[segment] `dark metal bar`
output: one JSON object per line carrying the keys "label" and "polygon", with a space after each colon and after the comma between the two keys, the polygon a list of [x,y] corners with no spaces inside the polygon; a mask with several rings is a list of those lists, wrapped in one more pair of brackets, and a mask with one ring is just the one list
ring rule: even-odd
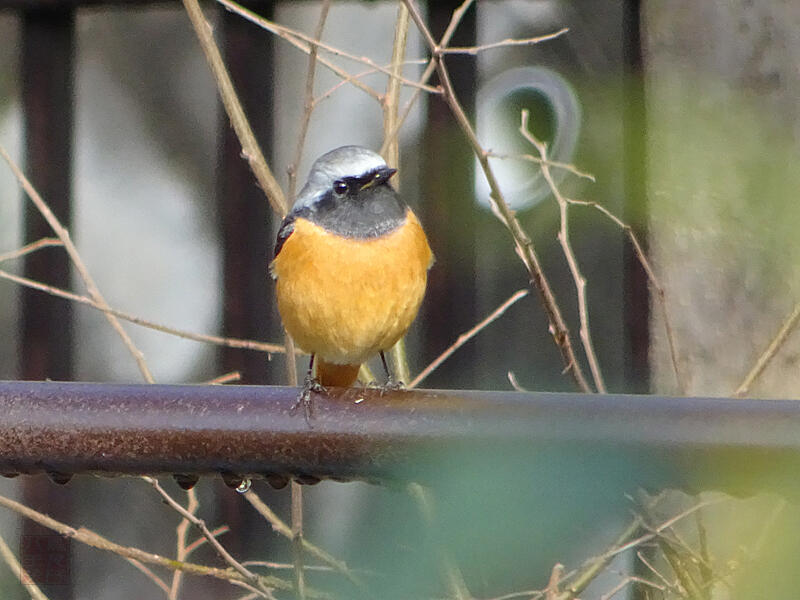
{"label": "dark metal bar", "polygon": [[[24,10],[22,16],[21,77],[25,135],[25,170],[58,219],[69,229],[71,221],[74,49],[75,12],[71,7],[55,6]],[[19,372],[22,379],[71,379],[73,375],[73,305],[24,287],[20,293],[20,351]],[[60,249],[50,249],[25,256],[24,275],[63,288],[69,288],[71,270],[67,254]],[[29,479],[22,488],[23,500],[61,519],[70,520],[73,505],[69,496],[40,480]],[[32,203],[26,202],[24,214],[26,243],[54,234]],[[52,600],[70,600],[74,595],[69,569],[65,569],[59,586],[45,585],[44,592]],[[22,523],[23,540],[48,533],[45,529],[29,521]],[[65,542],[64,555],[70,556],[69,542]]]}
{"label": "dark metal bar", "polygon": [[229,386],[127,385],[38,382],[0,382],[0,473],[13,473],[204,474],[222,473],[260,477],[297,477],[306,481],[327,478],[384,481],[417,479],[434,483],[448,469],[469,469],[487,462],[532,466],[555,457],[584,470],[591,464],[599,481],[613,479],[623,488],[643,486],[655,489],[673,487],[691,491],[718,489],[744,495],[767,489],[794,495],[800,487],[800,401],[789,401],[576,394],[445,391],[401,391],[382,394],[379,390],[347,389],[316,396],[309,426],[301,411],[293,412],[298,390],[284,387]]}
{"label": "dark metal bar", "polygon": [[[476,268],[476,247],[477,213],[472,202],[474,157],[445,102],[440,98],[430,98],[427,104],[421,166],[421,218],[436,258],[435,268],[431,270],[423,308],[424,342],[421,346],[423,364],[433,360],[438,352],[464,331],[472,327],[480,318],[477,311]],[[475,345],[467,345],[460,350],[459,360],[446,363],[431,376],[429,385],[477,387],[477,354]],[[474,112],[477,75],[476,57],[453,55],[445,59],[457,97],[469,115]],[[462,3],[457,0],[427,2],[429,28],[437,41],[442,36],[455,9]],[[471,8],[464,16],[452,39],[452,46],[471,46],[476,44],[477,28],[476,8]]]}
{"label": "dark metal bar", "polygon": [[[224,299],[223,304],[223,329],[226,336],[255,339],[274,339],[280,337],[281,330],[274,310],[273,287],[267,271],[273,248],[272,214],[265,197],[242,154],[241,144],[236,136],[224,111],[220,109],[220,165],[218,182],[220,231],[223,248]],[[256,135],[267,155],[272,141],[273,52],[274,38],[255,25],[228,11],[219,10],[226,59],[234,84]],[[224,347],[219,353],[223,372],[241,371],[243,382],[253,384],[267,383],[269,366],[283,374],[283,362],[269,363],[262,354]],[[245,6],[270,19],[273,8],[273,3],[249,1]]]}

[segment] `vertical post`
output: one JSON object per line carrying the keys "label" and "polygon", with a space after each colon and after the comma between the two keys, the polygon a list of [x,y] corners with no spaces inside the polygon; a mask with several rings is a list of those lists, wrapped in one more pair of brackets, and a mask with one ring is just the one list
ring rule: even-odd
{"label": "vertical post", "polygon": [[[241,145],[224,111],[220,111],[220,147],[218,181],[219,224],[223,249],[223,330],[225,336],[259,339],[282,339],[280,325],[275,316],[274,288],[268,274],[268,266],[273,254],[273,216],[265,196],[242,154]],[[238,15],[220,9],[219,14],[220,42],[234,86],[257,139],[269,161],[273,131],[274,37]],[[228,540],[226,547],[236,556],[242,555],[247,548],[263,548],[264,542],[259,533],[261,527],[252,511],[243,511],[241,499],[236,492],[221,487],[217,500],[220,518],[234,530],[243,533],[235,539]],[[260,384],[282,382],[282,363],[270,363],[264,354],[224,347],[220,353],[221,372],[241,371],[243,384]],[[252,0],[242,5],[267,18],[272,18],[275,3],[270,0]],[[222,584],[218,594],[227,593]]]}
{"label": "vertical post", "polygon": [[[55,214],[67,228],[71,222],[71,200],[74,48],[75,13],[72,8],[49,7],[25,10],[22,16],[22,93],[25,135],[25,171]],[[67,380],[73,377],[72,330],[72,304],[23,287],[21,291],[21,346],[19,370],[21,379],[34,380],[46,379]],[[47,561],[48,569],[38,574],[43,592],[52,600],[68,600],[74,597],[69,564],[71,558],[70,541],[26,520],[22,527],[22,551],[52,553],[38,558]],[[69,494],[46,479],[27,477],[23,484],[23,497],[26,504],[62,520],[70,521],[71,505]],[[52,249],[28,255],[24,263],[24,276],[64,288],[70,288],[70,263],[62,249]],[[29,242],[53,234],[46,222],[29,202],[24,212],[25,241]],[[26,540],[42,542],[26,544]]]}
{"label": "vertical post", "polygon": [[[272,215],[264,194],[242,156],[241,146],[224,112],[222,111],[219,179],[218,184],[220,225],[223,248],[223,329],[226,336],[265,339],[280,339],[280,330],[274,318],[273,288],[267,271],[272,255]],[[272,36],[239,16],[220,9],[222,40],[227,64],[235,87],[256,136],[268,157],[272,137],[273,55]],[[220,357],[223,372],[239,370],[245,383],[260,384],[268,382],[269,364],[263,354],[224,347]],[[273,9],[273,2],[251,2],[244,5],[270,18]]]}
{"label": "vertical post", "polygon": [[[476,267],[475,234],[477,215],[473,200],[473,174],[474,156],[442,98],[432,97],[428,99],[423,148],[421,214],[437,262],[430,274],[424,313],[424,365],[461,333],[473,326],[477,320]],[[467,389],[475,387],[477,354],[473,344],[459,349],[459,360],[446,362],[424,383],[431,387],[456,385]],[[446,61],[457,97],[469,115],[474,114],[477,72],[476,58],[472,56],[452,55]],[[452,0],[428,1],[428,23],[435,39],[440,39],[454,11],[462,2]],[[477,32],[476,9],[472,8],[464,16],[452,40],[454,46],[475,46]]]}
{"label": "vertical post", "polygon": [[[625,191],[624,216],[646,252],[647,248],[646,218],[648,205],[646,190],[646,156],[645,129],[646,123],[643,62],[640,28],[641,12],[641,0],[624,0],[623,19],[624,109],[623,113],[624,145],[624,187]],[[650,342],[650,308],[649,287],[647,277],[630,243],[626,241],[624,248],[624,282],[625,370],[626,392],[631,393],[648,393],[650,388],[649,350]]]}

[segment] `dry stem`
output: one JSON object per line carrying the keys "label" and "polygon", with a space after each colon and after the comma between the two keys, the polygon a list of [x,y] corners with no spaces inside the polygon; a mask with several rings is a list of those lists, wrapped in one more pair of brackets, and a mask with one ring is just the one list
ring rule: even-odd
{"label": "dry stem", "polygon": [[506,310],[520,299],[529,294],[528,290],[518,290],[491,313],[471,329],[461,334],[451,346],[450,346],[435,359],[412,380],[407,387],[412,390],[418,385],[456,351],[481,331],[504,314]]}
{"label": "dry stem", "polygon": [[[176,529],[177,546],[176,551],[177,560],[184,561],[187,557],[189,553],[187,549],[187,540],[190,523],[189,518],[183,517]],[[168,591],[168,596],[169,600],[177,600],[184,573],[175,570],[170,588]],[[191,489],[187,491],[187,502],[186,511],[192,515],[196,515],[199,505],[195,489]]]}
{"label": "dry stem", "polygon": [[61,242],[93,301],[103,308],[106,318],[117,333],[135,360],[144,379],[150,384],[154,381],[142,353],[135,345],[117,318],[105,309],[109,308],[105,300],[88,271],[71,239],[69,232],[62,225],[46,203],[7,152],[4,147],[0,144],[0,154],[7,163],[25,192]]}
{"label": "dry stem", "polygon": [[[335,558],[334,556],[310,542],[306,538],[302,538],[303,549],[310,555],[342,574],[356,586],[363,589],[366,588],[362,580],[355,575],[345,562]],[[292,529],[276,515],[268,505],[262,501],[252,489],[243,494],[244,497],[253,507],[271,526],[274,531],[290,540],[292,539]]]}
{"label": "dry stem", "polygon": [[150,484],[164,499],[168,505],[181,515],[185,519],[197,527],[201,532],[203,536],[211,545],[223,560],[242,576],[246,582],[256,589],[252,591],[261,591],[264,597],[269,597],[271,591],[258,576],[250,571],[235,559],[222,545],[211,532],[206,525],[204,521],[178,503],[163,489],[155,478],[145,476],[141,478]]}
{"label": "dry stem", "polygon": [[255,176],[265,193],[274,212],[281,217],[288,211],[286,199],[262,153],[247,119],[219,50],[214,40],[211,26],[205,18],[200,7],[198,0],[182,0],[185,8],[197,35],[217,84],[223,104],[242,147],[242,152]]}
{"label": "dry stem", "polygon": [[259,341],[224,337],[188,332],[165,325],[146,320],[120,310],[112,308],[106,304],[101,304],[86,296],[83,296],[33,280],[4,271],[0,269],[0,278],[4,279],[59,297],[89,306],[120,319],[130,322],[137,325],[189,340],[234,348],[245,349],[269,353],[285,353],[285,346]]}
{"label": "dry stem", "polygon": [[[66,537],[95,548],[116,554],[124,558],[137,560],[143,563],[159,565],[171,570],[179,570],[196,575],[208,576],[234,583],[242,583],[249,584],[248,580],[240,573],[230,569],[222,569],[198,564],[179,561],[144,551],[138,548],[119,545],[96,533],[84,528],[74,528],[4,496],[0,496],[0,505],[14,511],[24,517],[33,521]],[[261,576],[264,585],[278,589],[289,590],[293,587],[290,583],[282,579],[270,576]]]}
{"label": "dry stem", "polygon": [[606,389],[603,377],[595,351],[590,332],[588,304],[586,293],[586,280],[581,271],[571,245],[569,233],[568,203],[560,192],[552,176],[547,158],[547,147],[530,132],[528,124],[529,118],[529,111],[524,109],[521,114],[521,124],[519,130],[523,137],[537,149],[542,160],[540,166],[542,174],[546,181],[558,204],[560,213],[560,228],[558,238],[575,284],[577,294],[580,325],[580,337],[582,341],[585,354],[591,370],[596,390],[601,393],[605,393]]}
{"label": "dry stem", "polygon": [[800,320],[800,303],[797,303],[789,316],[779,330],[766,349],[761,355],[745,378],[740,384],[734,393],[735,396],[741,397],[748,393],[754,383],[781,348],[790,334],[795,328]]}
{"label": "dry stem", "polygon": [[0,555],[12,571],[14,575],[24,587],[26,591],[30,596],[32,600],[48,600],[47,596],[43,593],[20,563],[9,546],[7,544],[4,538],[0,535]]}
{"label": "dry stem", "polygon": [[480,163],[489,184],[493,206],[499,218],[511,235],[518,255],[528,271],[532,284],[539,292],[550,326],[550,331],[558,348],[561,353],[566,372],[570,373],[581,390],[588,393],[592,391],[584,375],[574,351],[567,326],[549,283],[542,269],[532,241],[524,231],[506,202],[490,164],[487,153],[482,147],[468,118],[456,96],[446,67],[441,57],[441,46],[436,43],[424,22],[418,7],[413,0],[402,0],[408,8],[412,18],[425,39],[432,53],[432,58],[444,90],[444,98]]}

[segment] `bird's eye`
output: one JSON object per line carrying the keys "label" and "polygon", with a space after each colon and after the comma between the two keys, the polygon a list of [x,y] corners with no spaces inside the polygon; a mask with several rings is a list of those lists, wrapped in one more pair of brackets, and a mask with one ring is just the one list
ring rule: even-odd
{"label": "bird's eye", "polygon": [[347,192],[348,186],[346,182],[342,180],[338,180],[334,182],[333,187],[334,191],[338,194],[343,194]]}

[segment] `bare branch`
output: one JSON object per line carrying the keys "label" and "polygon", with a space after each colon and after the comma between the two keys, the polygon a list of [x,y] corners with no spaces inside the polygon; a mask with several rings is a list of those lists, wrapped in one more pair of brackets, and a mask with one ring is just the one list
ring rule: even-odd
{"label": "bare branch", "polygon": [[528,271],[532,284],[538,291],[549,322],[550,332],[561,354],[565,368],[573,377],[579,388],[587,393],[592,391],[585,377],[574,351],[567,326],[549,283],[539,261],[538,255],[530,238],[524,231],[513,213],[508,206],[489,162],[488,155],[482,147],[468,118],[456,96],[446,66],[441,59],[440,50],[423,20],[419,9],[413,0],[402,0],[408,8],[412,18],[428,44],[433,55],[433,60],[444,90],[444,98],[479,161],[489,184],[493,209],[510,233],[518,255]]}
{"label": "bare branch", "polygon": [[[302,542],[304,551],[343,575],[355,585],[361,589],[365,589],[365,585],[362,580],[355,575],[345,562],[340,560],[307,540],[303,537]],[[292,539],[292,529],[278,517],[266,503],[251,489],[242,495],[253,507],[271,526],[275,532],[290,540]]]}
{"label": "bare branch", "polygon": [[0,536],[0,555],[9,567],[14,575],[24,587],[26,591],[32,600],[48,600],[47,596],[43,593],[20,563],[2,536]]}
{"label": "bare branch", "polygon": [[[90,530],[83,528],[76,529],[4,496],[0,496],[0,505],[66,537],[95,548],[113,553],[126,558],[131,558],[143,563],[159,565],[171,570],[179,570],[196,575],[208,576],[234,583],[240,583],[249,584],[243,575],[230,569],[221,569],[193,563],[183,562],[144,551],[138,548],[119,545]],[[261,576],[264,585],[284,590],[292,589],[291,584],[283,579],[271,576]]]}
{"label": "bare branch", "polygon": [[586,280],[581,271],[571,245],[569,230],[568,203],[560,192],[552,176],[547,160],[547,151],[546,144],[537,139],[529,130],[529,110],[523,109],[521,113],[521,122],[519,130],[522,136],[536,148],[542,160],[540,164],[541,172],[558,204],[560,213],[560,230],[557,236],[574,281],[577,293],[580,325],[580,336],[583,346],[593,377],[596,390],[601,393],[605,393],[606,389],[603,377],[595,351],[590,331],[588,304],[586,292]]}
{"label": "bare branch", "polygon": [[493,49],[515,46],[524,46],[536,44],[555,39],[568,32],[569,28],[563,28],[558,31],[540,36],[520,39],[516,39],[508,38],[500,41],[478,46],[439,48],[440,54],[461,54],[476,55],[480,52]]}
{"label": "bare branch", "polygon": [[[392,75],[390,70],[376,63],[368,57],[364,56],[359,57],[332,46],[301,32],[279,24],[259,16],[231,0],[216,0],[227,9],[289,42],[297,48],[307,53],[311,52],[312,47],[317,47],[322,50],[345,59],[364,64],[386,75]],[[403,85],[413,87],[433,94],[440,93],[438,89],[419,82],[401,78]],[[318,56],[318,61],[342,77],[342,70]],[[363,89],[378,99],[380,96],[364,84]]]}
{"label": "bare branch", "polygon": [[89,306],[120,319],[130,322],[137,325],[189,340],[234,348],[245,349],[269,353],[285,353],[285,346],[252,340],[224,337],[188,332],[165,325],[156,323],[99,303],[86,296],[83,296],[33,280],[4,271],[0,269],[0,279],[4,279],[59,297]]}
{"label": "bare branch", "polygon": [[215,79],[225,109],[242,147],[243,154],[260,185],[264,191],[274,212],[282,217],[288,210],[286,198],[265,159],[247,119],[219,50],[214,40],[211,26],[205,18],[197,0],[183,0],[184,6],[197,35]]}
{"label": "bare branch", "polygon": [[87,269],[70,237],[68,230],[64,228],[52,211],[7,152],[4,147],[0,144],[0,154],[7,163],[27,195],[44,218],[63,245],[72,263],[83,282],[92,300],[103,309],[107,320],[122,340],[128,350],[135,360],[144,379],[150,384],[154,381],[143,355],[123,328],[117,317],[107,311],[108,305]]}
{"label": "bare branch", "polygon": [[679,368],[675,339],[667,304],[664,289],[651,266],[632,227],[624,222],[606,208],[596,202],[571,199],[565,199],[571,204],[594,208],[607,217],[625,232],[633,246],[636,257],[646,274],[651,285],[655,291],[655,297],[656,303],[661,309],[674,374],[678,390],[684,396],[686,392],[686,385]]}
{"label": "bare branch", "polygon": [[[189,553],[187,549],[187,540],[189,528],[191,524],[188,518],[183,517],[176,529],[176,537],[177,541],[176,556],[178,560],[185,561]],[[180,571],[174,571],[170,589],[168,591],[168,596],[169,600],[178,600],[180,588],[183,578],[183,573]],[[199,507],[199,503],[194,488],[187,491],[187,504],[186,511],[195,516]]]}
{"label": "bare branch", "polygon": [[507,309],[519,300],[529,294],[528,290],[518,290],[484,319],[472,328],[459,336],[456,341],[443,352],[415,377],[407,387],[411,390],[418,385],[429,375],[457,350],[481,331],[505,313]]}
{"label": "bare branch", "polygon": [[149,483],[164,499],[168,505],[181,515],[185,519],[197,527],[201,532],[203,536],[225,562],[229,565],[243,577],[246,582],[255,588],[253,591],[261,591],[264,597],[269,597],[269,589],[257,575],[249,570],[236,560],[212,534],[206,525],[204,521],[178,503],[163,489],[155,478],[144,476],[141,478]]}
{"label": "bare branch", "polygon": [[26,245],[18,249],[6,253],[0,254],[0,263],[19,258],[45,247],[62,247],[63,243],[59,240],[55,238],[41,238],[41,239]]}
{"label": "bare branch", "polygon": [[740,397],[748,393],[753,384],[763,372],[778,352],[795,328],[800,320],[800,303],[797,303],[790,314],[768,346],[758,359],[747,375],[733,394]]}

